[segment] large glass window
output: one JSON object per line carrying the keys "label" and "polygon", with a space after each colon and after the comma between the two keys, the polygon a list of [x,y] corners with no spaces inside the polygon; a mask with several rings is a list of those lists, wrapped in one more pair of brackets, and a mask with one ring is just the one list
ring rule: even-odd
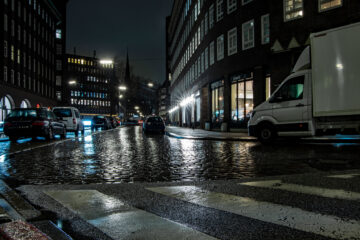
{"label": "large glass window", "polygon": [[212,84],[211,85],[212,93],[211,91],[212,105],[212,122],[215,123],[221,123],[224,117],[224,81],[220,81]]}
{"label": "large glass window", "polygon": [[248,116],[249,112],[253,110],[254,105],[253,104],[253,85],[252,74],[242,74],[244,75],[239,75],[232,78],[231,93],[231,119],[234,121],[242,121]]}
{"label": "large glass window", "polygon": [[211,29],[214,25],[214,4],[212,4],[209,9],[209,29]]}
{"label": "large glass window", "polygon": [[217,0],[216,5],[216,16],[217,22],[223,19],[224,12],[223,9],[223,0]]}
{"label": "large glass window", "polygon": [[319,11],[322,12],[320,11],[325,11],[338,7],[342,6],[342,0],[319,0]]}
{"label": "large glass window", "polygon": [[242,45],[243,50],[245,50],[254,47],[255,43],[254,38],[254,20],[250,20],[242,25],[243,38]]}
{"label": "large glass window", "polygon": [[289,21],[295,19],[304,17],[303,16],[303,0],[284,0],[284,21]]}

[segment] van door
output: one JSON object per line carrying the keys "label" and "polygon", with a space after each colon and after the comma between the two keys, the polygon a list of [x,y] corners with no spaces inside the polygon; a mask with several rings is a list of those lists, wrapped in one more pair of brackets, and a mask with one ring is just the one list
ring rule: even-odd
{"label": "van door", "polygon": [[278,122],[277,127],[278,132],[289,132],[308,131],[308,123],[304,121],[303,116],[306,116],[307,110],[307,95],[307,90],[305,86],[305,75],[301,75],[288,80],[282,87],[278,90],[270,101],[273,106],[272,110],[273,116],[276,120]]}

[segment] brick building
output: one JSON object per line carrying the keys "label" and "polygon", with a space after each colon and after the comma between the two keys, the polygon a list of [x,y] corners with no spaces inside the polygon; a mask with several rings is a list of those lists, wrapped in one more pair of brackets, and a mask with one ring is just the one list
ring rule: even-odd
{"label": "brick building", "polygon": [[309,43],[309,34],[315,32],[360,21],[360,2],[355,0],[201,0],[175,0],[167,29],[168,44],[167,49],[167,68],[171,70],[168,79],[170,85],[171,103],[172,107],[170,115],[172,122],[184,126],[199,125],[203,128],[210,125],[214,128],[232,129],[246,126],[246,121],[253,108],[267,99],[276,88],[290,72],[298,56]]}

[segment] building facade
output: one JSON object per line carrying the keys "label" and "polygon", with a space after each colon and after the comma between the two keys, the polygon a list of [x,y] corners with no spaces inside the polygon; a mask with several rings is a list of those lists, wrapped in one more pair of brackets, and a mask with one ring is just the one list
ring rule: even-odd
{"label": "building facade", "polygon": [[310,33],[344,25],[360,21],[360,2],[355,0],[202,0],[175,0],[167,29],[168,46],[167,63],[170,73],[167,78],[170,82],[171,103],[170,118],[173,123],[183,126],[199,125],[203,128],[220,128],[227,130],[234,128],[246,127],[246,122],[250,113],[254,107],[267,99],[270,95],[291,71],[297,58],[305,47],[309,44],[309,37]]}
{"label": "building facade", "polygon": [[[56,105],[56,73],[58,68],[56,59],[62,58],[61,51],[57,51],[55,42],[58,42],[59,37],[58,32],[66,33],[66,25],[64,21],[66,18],[66,5],[68,1],[32,0],[4,0],[0,2],[0,12],[1,14],[0,23],[2,27],[0,31],[0,64],[2,73],[0,79],[0,95],[1,99],[0,104],[1,110],[0,121],[3,121],[9,111],[16,107],[50,107]],[[59,41],[59,48],[65,49],[65,41]]]}
{"label": "building facade", "polygon": [[114,63],[110,60],[100,60],[94,57],[90,57],[67,54],[66,57],[66,70],[65,72],[62,90],[62,97],[65,102],[64,104],[78,108],[83,115],[118,115],[118,100],[115,96],[117,87],[116,82]]}

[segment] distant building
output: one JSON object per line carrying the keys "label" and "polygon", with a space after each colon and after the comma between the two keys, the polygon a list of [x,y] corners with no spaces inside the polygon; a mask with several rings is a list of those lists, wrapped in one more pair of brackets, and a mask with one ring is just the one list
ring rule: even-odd
{"label": "distant building", "polygon": [[115,75],[114,64],[112,60],[100,60],[94,57],[90,57],[67,54],[66,57],[66,69],[64,78],[62,95],[65,101],[65,104],[78,108],[81,113],[87,115],[118,115],[118,101],[115,97],[117,82]]}
{"label": "distant building", "polygon": [[266,100],[290,72],[298,56],[309,43],[309,37],[311,33],[360,21],[360,1],[356,0],[240,0],[174,0],[172,12],[167,21],[167,59],[166,63],[170,73],[167,78],[170,82],[171,108],[171,121],[187,127],[198,123],[203,129],[208,122],[212,128],[219,128],[223,125],[226,129],[245,127],[248,116],[255,106]]}
{"label": "distant building", "polygon": [[168,111],[170,110],[170,99],[169,88],[170,84],[169,81],[166,81],[158,90],[158,105],[159,103],[158,110],[159,116],[161,116],[167,123],[169,120],[169,115]]}
{"label": "distant building", "polygon": [[2,27],[0,31],[0,67],[1,71],[0,84],[0,95],[1,99],[0,104],[1,109],[0,114],[0,121],[3,121],[9,111],[16,107],[47,107],[56,105],[56,76],[62,76],[62,64],[61,59],[65,48],[66,18],[66,8],[67,0],[62,1],[40,0],[5,0],[0,2],[0,23]]}

